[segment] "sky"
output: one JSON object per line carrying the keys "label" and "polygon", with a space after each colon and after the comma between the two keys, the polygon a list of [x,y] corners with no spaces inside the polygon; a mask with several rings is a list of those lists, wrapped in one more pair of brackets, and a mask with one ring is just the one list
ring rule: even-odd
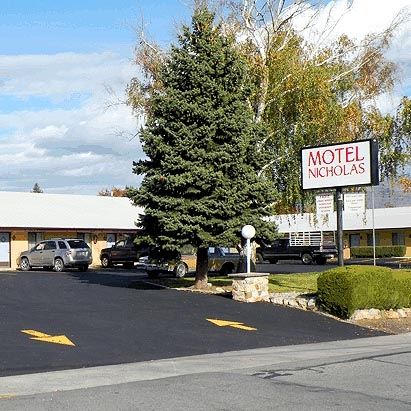
{"label": "sky", "polygon": [[[123,104],[126,86],[131,78],[139,75],[138,67],[133,64],[133,53],[137,38],[136,29],[142,22],[146,31],[160,44],[166,47],[174,40],[178,25],[190,17],[190,0],[52,0],[0,0],[0,173],[0,191],[30,191],[36,181],[46,193],[65,193],[95,195],[102,189],[111,187],[138,186],[140,180],[132,171],[132,162],[143,157],[141,145],[136,134],[139,124],[129,107]],[[411,0],[355,0],[351,11],[344,16],[336,30],[359,38],[368,32],[382,30],[403,7],[411,6]],[[379,104],[383,111],[393,111],[402,95],[411,95],[411,19],[395,36],[388,57],[399,64],[399,82],[392,95],[381,97]],[[336,9],[345,5],[346,0],[336,0]]]}

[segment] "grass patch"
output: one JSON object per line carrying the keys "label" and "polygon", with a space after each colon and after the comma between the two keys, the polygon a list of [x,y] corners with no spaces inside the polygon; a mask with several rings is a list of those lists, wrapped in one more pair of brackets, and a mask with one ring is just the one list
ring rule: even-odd
{"label": "grass patch", "polygon": [[411,279],[411,270],[409,269],[397,269],[393,270],[393,277],[400,280],[403,279]]}
{"label": "grass patch", "polygon": [[320,273],[317,272],[313,273],[306,273],[284,274],[274,274],[269,276],[269,291],[272,292],[312,292],[310,293],[317,292],[317,279]]}
{"label": "grass patch", "polygon": [[[317,291],[317,279],[320,273],[296,273],[294,274],[274,274],[269,276],[269,292],[308,292],[312,293]],[[163,285],[172,288],[184,288],[194,286],[194,277],[180,278],[160,278],[151,280],[150,281],[154,283]],[[232,283],[232,279],[225,277],[216,277],[212,276],[208,278],[208,282],[212,284],[215,287],[231,288]]]}

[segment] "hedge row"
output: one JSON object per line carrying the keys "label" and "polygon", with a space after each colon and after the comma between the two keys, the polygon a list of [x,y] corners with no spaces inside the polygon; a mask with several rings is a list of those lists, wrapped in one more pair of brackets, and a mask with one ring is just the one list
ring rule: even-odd
{"label": "hedge row", "polygon": [[384,267],[364,266],[353,266],[340,267],[323,272],[318,278],[317,282],[318,288],[318,298],[321,306],[327,311],[341,318],[349,318],[356,309],[367,309],[374,308],[386,310],[393,308],[411,307],[411,271],[405,271],[401,272]]}
{"label": "hedge row", "polygon": [[[406,253],[406,246],[400,245],[394,246],[375,246],[376,252],[376,257],[380,258],[397,257],[403,257]],[[373,258],[373,246],[360,246],[358,247],[351,247],[350,250],[351,256],[357,258]]]}

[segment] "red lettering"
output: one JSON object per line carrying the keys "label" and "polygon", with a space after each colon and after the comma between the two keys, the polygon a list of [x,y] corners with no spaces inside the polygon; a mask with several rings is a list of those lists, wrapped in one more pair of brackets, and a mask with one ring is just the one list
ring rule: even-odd
{"label": "red lettering", "polygon": [[325,170],[326,172],[326,168],[324,167],[322,167],[318,169],[318,175],[321,177],[326,177],[326,174],[323,174],[322,171]]}
{"label": "red lettering", "polygon": [[336,176],[340,176],[343,172],[343,168],[339,165],[334,168],[334,173]]}
{"label": "red lettering", "polygon": [[[322,161],[326,164],[331,164],[334,160],[335,156],[333,151],[331,150],[325,150],[322,155]],[[328,160],[327,157],[327,153],[328,155]]]}
{"label": "red lettering", "polygon": [[335,149],[335,150],[338,154],[338,161],[340,164],[342,160],[341,156],[341,152],[345,149],[342,147],[338,148]]}
{"label": "red lettering", "polygon": [[356,164],[352,165],[350,173],[350,175],[353,174],[358,174],[356,165],[354,165]]}
{"label": "red lettering", "polygon": [[346,151],[346,154],[345,159],[347,163],[355,161],[355,159],[354,157],[350,157],[354,154],[354,147],[350,146],[348,146],[345,151]]}
{"label": "red lettering", "polygon": [[358,169],[358,174],[361,174],[365,172],[365,165],[364,163],[360,163],[359,165],[358,163],[359,171]]}
{"label": "red lettering", "polygon": [[316,178],[318,177],[318,173],[317,171],[316,173],[317,169],[311,170],[313,169],[308,169],[308,177],[311,178],[311,177]]}
{"label": "red lettering", "polygon": [[321,160],[320,153],[318,150],[315,155],[315,158],[313,152],[309,152],[309,156],[308,165],[317,165],[317,161],[320,166],[321,164]]}
{"label": "red lettering", "polygon": [[360,158],[359,155],[359,148],[360,147],[356,146],[356,161],[360,161],[364,160],[364,157]]}

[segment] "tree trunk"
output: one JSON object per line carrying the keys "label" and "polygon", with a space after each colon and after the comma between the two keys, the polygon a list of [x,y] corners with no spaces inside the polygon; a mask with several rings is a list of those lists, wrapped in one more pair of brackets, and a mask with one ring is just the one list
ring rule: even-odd
{"label": "tree trunk", "polygon": [[194,287],[198,289],[203,289],[208,287],[208,247],[199,247],[197,251],[196,272],[195,282]]}

